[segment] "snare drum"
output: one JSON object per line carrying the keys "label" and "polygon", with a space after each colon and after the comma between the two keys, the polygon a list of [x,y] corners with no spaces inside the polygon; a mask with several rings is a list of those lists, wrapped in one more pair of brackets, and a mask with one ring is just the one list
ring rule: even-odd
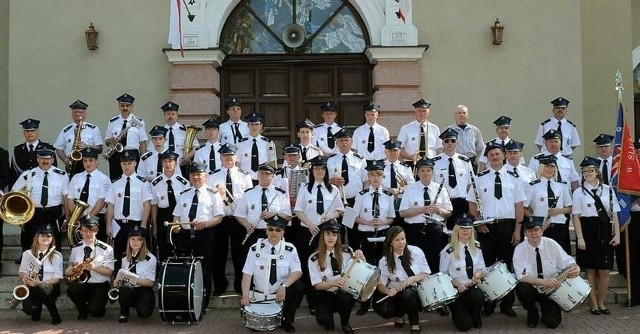
{"label": "snare drum", "polygon": [[506,265],[502,262],[498,262],[486,269],[486,272],[478,287],[484,294],[486,301],[495,301],[501,299],[514,289],[518,282],[514,274],[509,271]]}
{"label": "snare drum", "polygon": [[280,305],[275,303],[253,303],[255,304],[250,304],[244,307],[239,311],[244,325],[247,328],[258,331],[268,331],[277,329],[281,325],[282,309]]}
{"label": "snare drum", "polygon": [[203,313],[204,297],[203,274],[199,258],[171,258],[162,264],[161,271],[160,283],[158,287],[159,301],[159,311],[162,321],[173,323],[197,323],[201,320]]}
{"label": "snare drum", "polygon": [[418,283],[417,290],[423,307],[430,311],[445,306],[454,301],[458,296],[458,290],[453,286],[451,277],[448,274],[439,272],[431,275],[422,281]]}
{"label": "snare drum", "polygon": [[345,266],[346,270],[343,270],[343,275],[345,282],[341,288],[341,290],[353,296],[357,300],[364,302],[368,300],[371,297],[377,286],[381,271],[370,264],[355,258],[352,258]]}
{"label": "snare drum", "polygon": [[564,311],[569,312],[580,306],[588,296],[592,288],[589,282],[578,275],[577,277],[565,279],[556,290],[550,293],[549,298],[561,307]]}

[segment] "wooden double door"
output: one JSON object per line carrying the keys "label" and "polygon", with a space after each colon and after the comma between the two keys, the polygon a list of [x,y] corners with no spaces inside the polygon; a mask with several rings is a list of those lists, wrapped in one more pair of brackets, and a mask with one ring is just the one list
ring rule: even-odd
{"label": "wooden double door", "polygon": [[278,155],[281,159],[281,148],[292,143],[297,143],[296,124],[308,118],[315,124],[323,123],[320,106],[328,102],[337,103],[339,111],[336,121],[347,128],[354,128],[364,123],[362,105],[371,100],[372,94],[372,66],[364,55],[309,55],[296,57],[281,55],[258,56],[232,55],[226,58],[221,69],[221,107],[223,120],[228,118],[223,106],[225,101],[232,97],[238,98],[242,102],[243,116],[255,112],[264,115],[264,130],[263,135],[275,141],[278,149]]}

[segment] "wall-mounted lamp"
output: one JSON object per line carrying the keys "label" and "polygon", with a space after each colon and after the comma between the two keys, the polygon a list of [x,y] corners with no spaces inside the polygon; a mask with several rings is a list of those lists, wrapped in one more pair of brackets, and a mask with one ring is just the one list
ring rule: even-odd
{"label": "wall-mounted lamp", "polygon": [[96,50],[98,47],[97,41],[98,33],[99,33],[95,28],[92,22],[91,21],[89,28],[85,31],[87,48],[90,50]]}
{"label": "wall-mounted lamp", "polygon": [[492,32],[493,44],[496,45],[501,45],[503,41],[503,37],[504,25],[503,26],[497,17],[495,22],[493,26],[490,27]]}

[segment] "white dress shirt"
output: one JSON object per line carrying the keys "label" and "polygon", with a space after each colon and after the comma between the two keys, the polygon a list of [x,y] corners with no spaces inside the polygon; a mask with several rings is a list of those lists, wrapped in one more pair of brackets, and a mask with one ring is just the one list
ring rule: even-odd
{"label": "white dress shirt", "polygon": [[[329,178],[341,176],[344,177],[344,173],[348,171],[349,180],[348,184],[344,185],[346,198],[354,198],[358,192],[363,189],[363,183],[368,180],[368,177],[365,169],[366,165],[366,161],[357,153],[350,151],[345,154],[338,153],[330,157],[327,161],[327,166],[329,174]],[[347,171],[342,170],[342,161],[345,156],[349,167]]]}
{"label": "white dress shirt", "polygon": [[[144,202],[151,201],[153,196],[150,185],[142,176],[133,173],[132,175],[128,176],[124,174],[112,183],[105,201],[110,204],[114,205],[114,219],[119,220],[129,220],[142,221],[143,207]],[[130,179],[130,209],[128,217],[124,217],[122,212],[123,210],[126,183],[128,178]]]}
{"label": "white dress shirt", "polygon": [[[136,273],[140,279],[146,279],[155,282],[156,278],[156,272],[157,260],[155,256],[149,251],[147,255],[144,259],[138,260],[135,264]],[[133,267],[131,263],[130,264],[126,256],[122,258],[122,264],[121,268],[131,271]],[[137,284],[132,287],[138,287],[141,285]]]}
{"label": "white dress shirt", "polygon": [[[484,218],[502,219],[515,219],[515,204],[526,201],[523,182],[509,170],[504,165],[498,172],[489,166],[489,168],[478,175],[476,179],[476,184],[481,203],[482,213]],[[495,196],[495,173],[500,172],[500,176],[502,191],[502,197],[498,200]],[[477,204],[475,196],[474,189],[470,188],[466,201]]]}
{"label": "white dress shirt", "polygon": [[176,202],[176,204],[181,193],[190,187],[188,180],[177,174],[178,168],[170,178],[165,173],[155,178],[151,183],[152,195],[151,204],[164,209],[169,208],[168,186],[166,181],[171,180],[171,184]]}
{"label": "white dress shirt", "polygon": [[[219,142],[212,143],[207,141],[207,142],[196,148],[195,155],[194,153],[193,161],[202,163],[206,165],[208,171],[213,171],[217,169],[221,168],[220,154],[218,151],[221,145]],[[214,152],[214,157],[215,165],[213,169],[210,165],[210,155],[212,148]]]}
{"label": "white dress shirt", "polygon": [[[108,194],[111,183],[111,179],[99,170],[95,170],[90,173],[84,171],[73,176],[73,177],[69,183],[68,190],[68,199],[79,199],[88,175],[90,175],[89,180],[89,190],[87,203],[89,206],[83,213],[87,214],[92,211],[96,203],[100,199],[105,199]],[[104,214],[106,211],[106,206],[99,212]]]}
{"label": "white dress shirt", "polygon": [[[266,222],[259,218],[263,211],[261,203],[263,188],[258,185],[257,186],[245,192],[243,197],[237,202],[237,207],[235,211],[235,216],[246,219],[249,223],[253,225],[258,229],[266,229]],[[266,211],[274,212],[288,216],[291,216],[291,209],[288,196],[284,190],[271,185],[265,189],[266,189],[267,206]]]}
{"label": "white dress shirt", "polygon": [[330,125],[326,123],[322,123],[315,126],[312,133],[312,138],[315,138],[316,142],[316,146],[318,146],[322,151],[324,155],[330,155],[337,152],[337,142],[333,149],[328,147],[328,141],[327,137],[329,128],[334,136],[338,132],[343,128],[335,122]]}
{"label": "white dress shirt", "polygon": [[[194,220],[203,221],[210,221],[217,216],[223,216],[224,214],[222,199],[214,190],[204,185],[198,189],[198,202],[196,214]],[[189,213],[196,188],[191,187],[182,192],[177,199],[176,206],[172,215],[179,217],[181,222],[185,222],[190,221],[189,217]]]}
{"label": "white dress shirt", "polygon": [[[382,271],[379,279],[379,284],[383,284],[389,288],[396,288],[400,286],[400,282],[404,281],[409,277],[403,267],[399,258],[400,254],[394,252],[393,255],[395,263],[395,272],[390,272],[387,262],[389,261],[386,256],[382,257],[379,262],[379,269]],[[431,274],[431,270],[427,262],[425,255],[421,249],[412,245],[405,246],[411,251],[411,263],[410,267],[416,276],[424,273]]]}
{"label": "white dress shirt", "polygon": [[[417,181],[406,188],[400,204],[399,212],[405,210],[415,207],[424,207],[424,187],[428,188],[429,197],[432,205],[437,205],[442,209],[450,211],[453,209],[451,201],[447,191],[440,183],[430,182],[426,187],[421,181]],[[405,218],[405,222],[408,224],[421,224],[425,223],[425,215],[416,215],[416,216]],[[437,214],[432,214],[431,218],[440,222],[444,222],[445,218]]]}
{"label": "white dress shirt", "polygon": [[[372,220],[375,218],[386,219],[391,218],[395,218],[394,199],[393,195],[389,192],[381,187],[377,189],[373,188],[373,186],[369,186],[369,187],[358,193],[355,198],[355,203],[353,208],[359,217],[366,220]],[[368,225],[358,224],[358,230],[362,231],[371,232],[375,230],[384,230],[388,228],[388,225],[381,226],[376,229],[372,226]],[[373,199],[375,193],[378,193],[378,217],[374,217],[373,212],[374,214]]]}
{"label": "white dress shirt", "polygon": [[[556,165],[562,181],[566,181],[569,188],[572,182],[578,182],[582,179],[578,173],[572,160],[568,159],[558,152],[554,155],[556,158]],[[538,171],[539,162],[538,158],[542,157],[546,153],[541,153],[532,157],[529,164],[529,168],[534,171]]]}
{"label": "white dress shirt", "polygon": [[424,127],[424,132],[427,137],[427,157],[432,158],[436,156],[436,150],[442,147],[442,142],[439,137],[441,133],[438,126],[428,121],[421,125],[417,120],[411,122],[402,126],[396,140],[401,141],[404,149],[408,154],[413,155],[419,150],[421,138],[420,137],[420,127]]}
{"label": "white dress shirt", "polygon": [[250,173],[252,179],[257,180],[257,170],[251,170],[252,149],[255,140],[258,151],[258,165],[261,164],[268,163],[270,157],[276,155],[276,148],[274,143],[268,138],[260,135],[256,137],[248,136],[237,144],[237,158],[239,163],[239,167]]}
{"label": "white dress shirt", "polygon": [[[387,129],[377,123],[373,125],[369,125],[365,123],[357,128],[352,134],[353,143],[352,147],[366,160],[380,160],[385,159],[384,148],[383,143],[389,140],[389,133]],[[374,141],[373,152],[368,152],[368,142],[370,132],[370,128],[373,128]]]}
{"label": "white dress shirt", "polygon": [[[43,258],[42,262],[43,270],[43,277],[42,282],[46,281],[53,278],[63,279],[63,255],[58,251],[53,251],[51,257],[48,256]],[[41,252],[44,255],[47,251],[39,252],[34,256],[30,249],[23,252],[21,261],[18,272],[30,275],[37,267],[37,260]]]}
{"label": "white dress shirt", "polygon": [[[541,238],[538,248],[542,262],[542,273],[544,279],[553,278],[557,277],[560,272],[565,269],[576,263],[574,258],[567,254],[557,242],[550,238],[541,236]],[[536,247],[531,245],[526,239],[515,247],[513,258],[513,263],[514,271],[518,280],[521,280],[524,276],[528,276],[536,278],[538,274],[536,258]]]}
{"label": "white dress shirt", "polygon": [[[253,187],[252,179],[249,173],[237,167],[233,167],[230,169],[223,167],[213,172],[208,174],[207,185],[217,192],[220,188],[226,188],[226,179],[227,173],[229,173],[233,192],[233,200],[236,204],[226,205],[224,207],[225,216],[231,216],[234,214],[233,209],[237,207],[237,203],[244,195],[245,191]],[[226,198],[224,195],[222,198]]]}
{"label": "white dress shirt", "polygon": [[[455,153],[450,158],[446,153],[442,153],[434,158],[435,163],[433,170],[433,181],[439,183],[444,182],[447,192],[451,198],[465,198],[467,194],[469,185],[471,184],[471,177],[470,173],[473,173],[473,168],[469,159],[465,156]],[[451,159],[455,173],[457,184],[455,188],[452,188],[449,183],[449,159]]]}
{"label": "white dress shirt", "polygon": [[[283,282],[294,272],[302,272],[301,267],[301,263],[296,248],[290,243],[281,240],[275,245],[271,245],[266,239],[260,239],[249,249],[244,266],[242,270],[243,273],[252,276],[254,285],[256,290],[262,293],[271,294],[275,293]],[[277,281],[273,285],[269,284],[269,276],[271,265],[271,258],[276,260]],[[272,246],[274,249],[274,255],[270,254]]]}
{"label": "white dress shirt", "polygon": [[456,279],[463,284],[471,284],[471,279],[467,277],[466,266],[465,246],[467,246],[472,258],[473,273],[479,270],[485,269],[486,267],[480,246],[480,242],[475,241],[475,252],[466,244],[459,242],[458,250],[455,253],[452,244],[446,245],[440,253],[440,258],[439,271],[448,274],[452,279]]}
{"label": "white dress shirt", "polygon": [[[219,125],[219,140],[221,144],[228,143],[237,145],[237,138],[235,135],[235,126],[233,121],[229,120]],[[249,131],[248,124],[242,120],[238,120],[238,127],[242,138],[245,138],[249,136]]]}
{"label": "white dress shirt", "polygon": [[[564,208],[572,205],[572,201],[570,191],[567,187],[565,181],[560,182],[552,181],[542,176],[540,179],[532,181],[525,187],[526,199],[523,203],[525,207],[529,207],[533,212],[533,216],[540,217],[548,217],[548,197],[547,188],[550,181],[551,184],[551,188],[557,201],[555,207],[558,208]],[[566,222],[566,218],[564,214],[557,214],[557,215],[550,217],[550,222],[556,224],[563,224]]]}
{"label": "white dress shirt", "polygon": [[541,152],[546,152],[543,135],[548,131],[552,129],[557,130],[559,122],[561,123],[562,141],[562,147],[561,154],[570,156],[573,152],[572,147],[576,147],[581,145],[580,139],[576,127],[574,123],[565,118],[559,121],[555,118],[553,116],[539,124],[535,139],[535,144],[542,147]]}
{"label": "white dress shirt", "polygon": [[617,212],[621,211],[617,198],[614,191],[612,191],[612,199],[610,202],[609,189],[609,185],[599,184],[595,187],[590,184],[585,182],[582,187],[577,188],[573,193],[573,198],[572,215],[579,215],[582,217],[598,217],[595,201],[593,197],[586,193],[584,189],[592,194],[593,189],[596,188],[596,192],[602,203],[608,215],[611,217],[610,211]]}
{"label": "white dress shirt", "polygon": [[[341,198],[340,197],[340,192],[336,186],[330,185],[332,190],[330,193],[324,184],[314,183],[310,192],[307,184],[302,185],[299,190],[294,212],[303,212],[309,221],[317,225],[319,224],[322,216],[327,216],[336,211],[340,211],[344,212],[344,206]],[[318,184],[320,185],[320,189],[323,196],[323,214],[321,215],[317,213],[316,209]],[[304,223],[300,225],[307,227]]]}
{"label": "white dress shirt", "polygon": [[30,170],[23,172],[18,178],[12,188],[12,191],[20,190],[26,187],[30,188],[29,196],[34,203],[36,208],[42,208],[41,202],[41,198],[44,190],[43,183],[46,172],[48,185],[47,189],[48,199],[46,207],[53,207],[63,204],[63,197],[68,195],[69,179],[68,174],[62,170],[52,166],[46,171],[42,170],[40,167],[36,167]]}
{"label": "white dress shirt", "polygon": [[[315,285],[321,282],[332,281],[341,276],[341,270],[338,270],[338,268],[331,268],[331,254],[335,252],[335,249],[327,249],[327,252],[325,256],[325,262],[326,266],[324,270],[321,270],[318,263],[319,253],[318,251],[312,253],[308,260],[309,275],[310,279],[311,285]],[[342,271],[344,271],[348,262],[352,259],[351,253],[347,251],[349,248],[344,248],[346,249],[341,250],[342,254],[342,266],[341,264]],[[338,274],[334,276],[334,270],[338,272]]]}
{"label": "white dress shirt", "polygon": [[[75,123],[71,123],[61,130],[53,146],[57,149],[64,151],[65,156],[69,156],[72,149],[75,136],[75,130],[77,126]],[[84,122],[80,137],[81,138],[81,142],[88,146],[94,146],[103,145],[103,140],[99,128],[95,125],[90,123]]]}
{"label": "white dress shirt", "polygon": [[[166,134],[166,147],[168,148],[169,143],[170,133],[173,132],[174,138],[175,152],[182,155],[184,151],[185,140],[186,128],[187,127],[177,122],[170,126],[167,123],[163,126],[168,130]],[[197,138],[194,138],[191,147],[194,149],[199,146]]]}
{"label": "white dress shirt", "polygon": [[[128,127],[127,134],[127,144],[124,149],[139,149],[140,143],[148,140],[147,132],[145,126],[145,122],[141,118],[130,113],[126,119],[127,121],[126,127]],[[120,115],[110,118],[105,135],[105,139],[114,138],[118,136],[123,131],[122,126],[125,119]],[[132,127],[132,121],[136,125]]]}
{"label": "white dress shirt", "polygon": [[[113,270],[115,266],[113,262],[103,264],[103,262],[115,259],[114,258],[112,247],[105,243],[97,240],[95,244],[91,244],[87,245],[83,240],[76,244],[72,247],[69,262],[76,264],[78,264],[84,261],[84,251],[85,247],[89,247],[91,250],[91,256],[95,257],[92,262],[94,268],[105,267]],[[109,282],[110,277],[101,274],[91,269],[91,275],[87,283],[98,283]]]}

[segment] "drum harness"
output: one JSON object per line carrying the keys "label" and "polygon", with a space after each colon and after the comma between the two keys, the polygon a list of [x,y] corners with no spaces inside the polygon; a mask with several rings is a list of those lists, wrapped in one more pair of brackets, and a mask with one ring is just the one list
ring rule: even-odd
{"label": "drum harness", "polygon": [[[275,294],[272,294],[267,291],[261,292],[256,292],[255,285],[251,292],[252,292],[251,303],[271,303],[276,302],[276,298]],[[282,237],[279,248],[275,253],[277,254],[268,254],[266,259],[270,261],[274,259],[277,261],[279,259],[284,259],[284,249],[285,239]],[[256,242],[255,246],[257,251],[255,256],[258,258],[260,257],[260,251],[263,247],[263,241],[266,242],[266,240],[260,237]],[[269,264],[269,270],[265,270],[265,282],[269,283],[269,278],[272,267]],[[257,299],[262,296],[261,300]]]}

